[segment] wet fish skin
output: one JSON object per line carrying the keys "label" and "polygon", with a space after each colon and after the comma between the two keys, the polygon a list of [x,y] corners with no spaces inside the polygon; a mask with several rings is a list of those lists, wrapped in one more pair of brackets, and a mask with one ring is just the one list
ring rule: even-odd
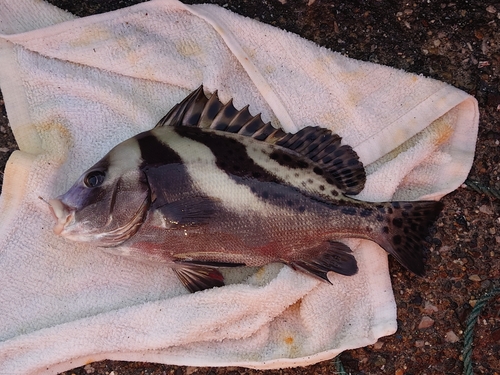
{"label": "wet fish skin", "polygon": [[82,175],[68,192],[49,202],[58,221],[54,232],[69,239],[94,243],[116,254],[127,255],[135,259],[166,263],[173,268],[187,288],[192,291],[223,285],[223,279],[216,267],[259,266],[272,262],[283,262],[298,270],[327,281],[329,271],[351,276],[357,272],[356,260],[351,250],[339,240],[345,238],[362,238],[374,241],[391,254],[405,267],[419,275],[424,273],[423,242],[428,229],[442,209],[442,203],[433,201],[372,203],[359,201],[348,196],[361,192],[366,179],[364,169],[352,147],[342,145],[340,137],[323,128],[307,127],[294,134],[288,134],[261,121],[260,115],[252,116],[246,107],[239,111],[230,103],[222,104],[215,93],[207,98],[201,87],[172,109],[152,130],[137,135],[115,147],[104,158]]}

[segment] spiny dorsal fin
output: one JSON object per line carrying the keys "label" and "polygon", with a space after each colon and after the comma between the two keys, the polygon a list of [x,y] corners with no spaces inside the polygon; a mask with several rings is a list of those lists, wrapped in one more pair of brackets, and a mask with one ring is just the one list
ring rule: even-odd
{"label": "spiny dorsal fin", "polygon": [[267,143],[276,145],[297,153],[296,157],[304,157],[316,163],[317,167],[313,170],[318,174],[323,175],[326,179],[330,178],[343,193],[355,195],[363,190],[366,179],[365,170],[356,153],[349,145],[341,145],[341,137],[324,128],[318,127],[306,127],[293,134],[274,128],[269,122],[264,124],[259,114],[255,116],[251,115],[247,106],[240,110],[235,109],[231,99],[226,105],[221,102],[215,92],[207,98],[203,90],[203,86],[200,87],[187,96],[182,102],[174,106],[168,114],[160,120],[156,127],[167,126],[190,126],[218,130],[250,137]]}

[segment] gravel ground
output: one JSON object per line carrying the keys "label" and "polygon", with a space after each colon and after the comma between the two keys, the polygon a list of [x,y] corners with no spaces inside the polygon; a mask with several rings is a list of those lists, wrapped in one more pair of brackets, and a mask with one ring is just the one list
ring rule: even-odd
{"label": "gravel ground", "polygon": [[[232,0],[228,1],[211,1],[238,13],[287,30],[350,57],[379,63],[441,80],[464,90],[478,98],[481,114],[476,157],[469,178],[493,189],[500,189],[499,169],[500,117],[500,82],[498,73],[500,69],[500,3],[481,1],[442,2],[433,0],[411,1],[405,0],[332,2],[317,0],[272,0],[266,1]],[[433,235],[433,244],[428,255],[427,274],[423,279],[412,277],[390,258],[391,274],[398,310],[398,330],[396,334],[383,338],[375,345],[345,352],[340,357],[348,374],[461,374],[463,365],[461,354],[466,318],[480,296],[500,283],[500,264],[498,248],[500,241],[500,212],[497,199],[474,191],[464,186],[444,198],[445,208]],[[170,366],[157,364],[102,361],[77,368],[63,374],[127,375],[138,374],[209,374],[213,375],[264,374],[333,374],[337,371],[332,360],[304,368],[262,371],[239,368],[203,368]],[[491,301],[479,317],[475,333],[474,370],[476,374],[500,374],[500,301],[497,297]],[[134,4],[127,0],[74,2],[70,0],[50,0],[56,5],[82,17]],[[16,147],[3,107],[0,119],[0,171],[4,169],[7,158]]]}

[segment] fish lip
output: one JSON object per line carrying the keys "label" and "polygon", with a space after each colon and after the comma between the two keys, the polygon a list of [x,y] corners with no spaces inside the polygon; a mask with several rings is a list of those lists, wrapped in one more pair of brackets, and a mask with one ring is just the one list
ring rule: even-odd
{"label": "fish lip", "polygon": [[61,235],[63,231],[70,223],[74,221],[75,209],[65,204],[59,199],[52,199],[48,201],[50,208],[52,214],[57,221],[56,225],[54,226],[53,231],[56,235]]}

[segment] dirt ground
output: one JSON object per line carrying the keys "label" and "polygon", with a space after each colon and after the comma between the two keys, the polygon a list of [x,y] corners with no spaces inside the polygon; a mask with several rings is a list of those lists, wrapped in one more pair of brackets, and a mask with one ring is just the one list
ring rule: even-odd
{"label": "dirt ground", "polygon": [[[479,102],[481,112],[476,157],[468,179],[493,189],[500,189],[499,165],[500,121],[500,2],[478,1],[445,2],[430,0],[345,1],[297,0],[232,0],[228,1],[212,1],[233,11],[289,31],[350,57],[386,65],[434,78],[451,84],[475,96]],[[500,285],[500,217],[499,200],[487,194],[478,193],[464,186],[444,198],[445,208],[437,224],[428,256],[426,277],[422,279],[412,277],[391,259],[391,275],[398,308],[398,331],[394,335],[380,339],[375,345],[342,353],[340,358],[348,374],[461,374],[463,365],[461,354],[466,320],[477,299],[487,291]],[[157,364],[104,361],[71,370],[63,374],[126,375],[139,374],[212,375],[337,374],[333,359],[303,368],[261,371],[238,368],[205,368],[172,366]],[[496,297],[485,308],[479,318],[475,333],[473,360],[475,374],[500,374],[500,298]],[[129,0],[93,1],[50,0],[54,4],[82,17],[134,4]],[[0,97],[2,112],[0,119],[0,171],[4,169],[6,160],[16,146]],[[191,3],[207,1],[185,1]]]}

